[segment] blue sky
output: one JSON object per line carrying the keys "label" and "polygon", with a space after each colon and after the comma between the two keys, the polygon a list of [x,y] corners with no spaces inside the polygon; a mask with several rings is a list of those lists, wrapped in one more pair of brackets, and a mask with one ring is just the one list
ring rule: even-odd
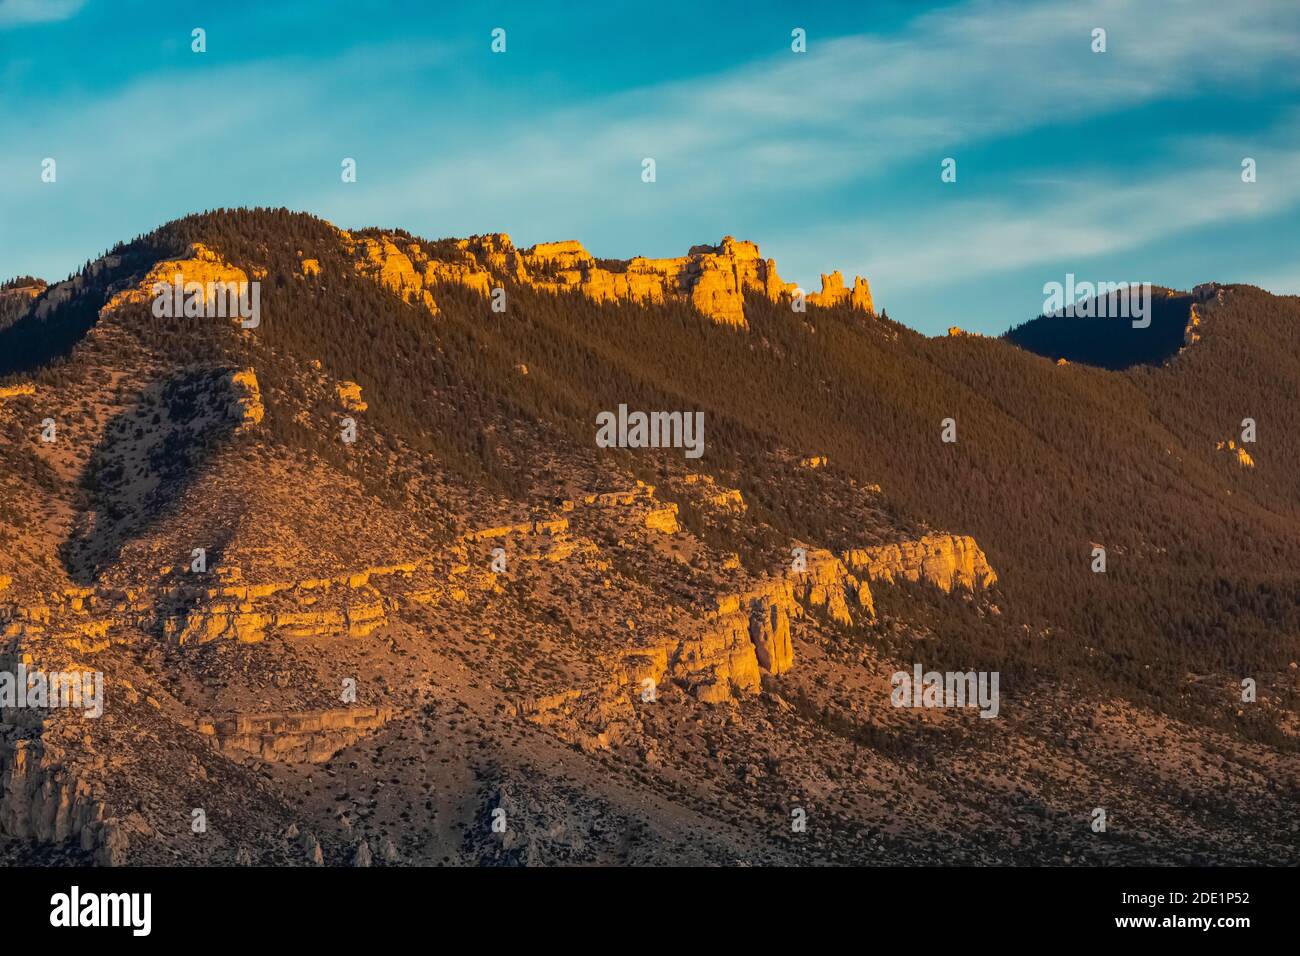
{"label": "blue sky", "polygon": [[[316,213],[343,227],[392,226],[431,238],[505,230],[520,244],[577,237],[598,257],[669,256],[728,234],[758,242],[786,279],[814,290],[824,270],[867,275],[879,309],[930,335],[954,325],[994,334],[1039,312],[1045,281],[1132,280],[1184,288],[1205,280],[1254,282],[1276,292],[1300,293],[1300,2],[1296,0],[971,0],[943,3],[606,2],[597,4],[312,2],[134,2],[130,0],[0,0],[0,273],[60,278],[113,244],[187,213],[217,206],[281,205]],[[340,182],[341,158],[357,159],[358,182]],[[1257,160],[1258,182],[1241,182],[1242,158]],[[207,30],[207,53],[190,52],[194,27]],[[807,53],[791,52],[791,29],[807,31]],[[45,157],[57,159],[57,183],[40,182]],[[945,157],[957,159],[957,182],[939,181]],[[642,158],[656,159],[657,182],[641,182]],[[495,27],[506,29],[506,53],[489,50]],[[1107,30],[1107,52],[1090,51],[1096,27]]]}

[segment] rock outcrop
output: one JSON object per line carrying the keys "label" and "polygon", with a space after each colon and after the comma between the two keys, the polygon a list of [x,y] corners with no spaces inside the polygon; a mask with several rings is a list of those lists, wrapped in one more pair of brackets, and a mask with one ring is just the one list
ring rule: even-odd
{"label": "rock outcrop", "polygon": [[853,308],[870,313],[874,312],[872,298],[867,280],[860,276],[855,277],[852,289],[845,287],[842,274],[838,270],[821,276],[822,289],[820,293],[812,293],[807,296],[809,303],[823,307],[829,307],[847,302]]}
{"label": "rock outcrop", "polygon": [[[142,282],[116,292],[101,311],[112,311],[126,304],[150,301],[154,295],[154,286],[159,283],[170,286],[178,274],[184,284],[197,283],[203,288],[197,297],[206,304],[206,296],[210,285],[235,284],[249,282],[249,274],[227,262],[217,253],[200,243],[191,245],[187,258],[157,262]],[[116,266],[115,257],[106,257],[98,262],[110,268]]]}
{"label": "rock outcrop", "polygon": [[13,739],[0,738],[0,834],[45,843],[61,843],[74,839],[83,851],[92,851],[101,866],[121,863],[126,842],[112,820],[106,820],[104,801],[37,738],[18,737]]}
{"label": "rock outcrop", "polygon": [[362,398],[362,390],[360,385],[354,382],[345,381],[339,383],[336,387],[336,395],[341,406],[346,410],[352,412],[365,412],[369,406]]}
{"label": "rock outcrop", "polygon": [[228,409],[228,414],[244,428],[255,426],[263,420],[266,410],[261,399],[260,387],[254,369],[233,370],[227,377],[227,383],[230,387],[233,397]]}
{"label": "rock outcrop", "polygon": [[201,719],[195,722],[195,729],[223,753],[235,752],[251,754],[269,762],[321,763],[330,759],[335,753],[388,722],[396,712],[390,707],[345,707],[325,710],[290,713],[246,714],[220,719]]}
{"label": "rock outcrop", "polygon": [[[419,243],[395,237],[353,239],[348,233],[341,233],[349,250],[357,257],[356,269],[410,302],[421,304],[431,313],[437,315],[436,286],[454,282],[486,296],[506,279],[548,292],[575,291],[596,302],[629,301],[643,303],[682,301],[691,303],[700,313],[722,324],[745,328],[744,295],[760,295],[774,302],[796,294],[797,285],[781,281],[773,259],[763,259],[756,244],[727,236],[717,245],[696,245],[684,256],[656,259],[637,256],[628,260],[597,260],[577,241],[542,243],[519,251],[506,234],[492,234],[451,242],[449,258],[430,258]],[[845,287],[843,276],[837,271],[822,276],[822,292],[808,294],[807,301],[817,306],[847,305],[868,313],[874,310],[867,280],[857,276],[851,289]]]}
{"label": "rock outcrop", "polygon": [[34,395],[36,391],[34,384],[28,383],[22,383],[12,386],[0,387],[0,401],[21,397],[30,396]]}
{"label": "rock outcrop", "polygon": [[1193,303],[1189,311],[1189,317],[1184,330],[1184,347],[1192,345],[1200,340],[1200,327],[1202,318],[1197,304]]}
{"label": "rock outcrop", "polygon": [[577,730],[575,740],[587,750],[607,747],[629,718],[633,700],[650,688],[657,690],[670,681],[703,703],[716,704],[761,693],[763,674],[778,676],[794,667],[792,622],[815,608],[837,623],[852,624],[855,615],[868,621],[874,619],[874,605],[868,586],[852,575],[841,561],[828,551],[813,549],[806,553],[806,568],[763,580],[740,592],[717,596],[713,607],[701,613],[699,630],[690,636],[655,640],[613,652],[604,661],[610,678],[601,684],[520,700],[516,712],[535,722],[553,726],[569,720],[596,730]]}
{"label": "rock outcrop", "polygon": [[764,671],[777,676],[792,668],[794,658],[791,640],[790,617],[786,607],[769,599],[760,599],[751,606],[749,629],[751,641],[754,645],[757,662]]}
{"label": "rock outcrop", "polygon": [[893,582],[898,579],[914,582],[927,581],[947,592],[959,587],[969,590],[985,589],[996,583],[997,577],[977,543],[969,536],[937,533],[928,534],[917,540],[846,551],[843,556],[846,565],[856,573],[861,572],[871,581]]}
{"label": "rock outcrop", "polygon": [[[277,634],[284,637],[365,637],[386,623],[389,605],[432,595],[447,590],[428,563],[412,562],[361,569],[330,577],[289,581],[249,583],[242,580],[237,568],[213,568],[211,581],[175,575],[173,568],[155,586],[72,588],[27,601],[14,600],[0,603],[0,637],[8,639],[49,636],[59,638],[76,650],[98,652],[131,632],[159,633],[180,645],[199,644],[225,639],[255,644]],[[385,581],[383,592],[373,585]]]}
{"label": "rock outcrop", "polygon": [[[12,576],[0,577],[0,590],[8,600],[0,602],[0,639],[55,637],[77,651],[95,652],[136,639],[142,633],[156,633],[183,647],[225,640],[254,644],[272,638],[364,638],[386,625],[395,607],[467,601],[471,593],[499,591],[495,574],[469,566],[466,546],[523,536],[541,544],[540,548],[513,553],[516,559],[558,561],[591,549],[591,543],[569,537],[569,518],[554,516],[466,532],[447,552],[389,564],[368,566],[324,577],[271,581],[246,581],[239,567],[217,565],[201,576],[190,574],[183,565],[163,568],[157,581],[130,587],[74,587],[55,592],[15,594]],[[655,502],[652,486],[642,485],[630,491],[588,496],[588,504],[627,507],[648,530],[676,533],[676,504]]]}
{"label": "rock outcrop", "polygon": [[1185,325],[1183,345],[1180,350],[1185,349],[1199,342],[1204,328],[1204,323],[1210,312],[1225,302],[1229,291],[1213,282],[1197,285],[1193,290],[1194,301],[1190,307],[1187,321]]}
{"label": "rock outcrop", "polygon": [[794,597],[801,603],[811,607],[820,608],[837,624],[846,625],[853,623],[852,609],[855,605],[866,612],[868,620],[875,617],[874,602],[868,585],[853,575],[843,560],[823,549],[813,549],[806,553],[807,570],[800,572],[792,572],[788,579],[792,586]]}
{"label": "rock outcrop", "polygon": [[[389,238],[379,239],[366,239],[357,244],[354,252],[358,257],[355,266],[358,273],[370,277],[383,286],[409,302],[422,304],[431,314],[439,314],[436,302],[426,285],[425,276],[418,272],[411,258]],[[412,244],[409,249],[417,254],[419,247]]]}
{"label": "rock outcrop", "polygon": [[[163,633],[180,645],[208,643],[215,640],[230,639],[245,643],[258,643],[275,634],[288,638],[317,637],[364,638],[387,623],[388,604],[417,589],[412,579],[419,569],[422,581],[430,576],[432,569],[418,562],[370,567],[332,577],[289,582],[243,583],[232,569],[215,569],[220,585],[195,593],[192,586],[174,587],[169,596],[174,600],[187,600],[197,603],[191,610],[163,618]],[[404,582],[387,596],[373,585],[376,580],[390,577]]]}
{"label": "rock outcrop", "polygon": [[652,509],[647,512],[643,520],[646,528],[665,534],[675,534],[679,529],[677,517],[679,509],[678,505],[674,503],[668,503]]}
{"label": "rock outcrop", "polygon": [[694,506],[715,514],[742,515],[747,512],[748,506],[740,490],[722,485],[713,476],[703,473],[692,473],[684,476],[677,490],[688,498]]}
{"label": "rock outcrop", "polygon": [[1248,453],[1243,444],[1238,444],[1234,439],[1225,441],[1216,442],[1216,450],[1229,453],[1234,458],[1239,467],[1246,468],[1254,468],[1255,464],[1252,456]]}

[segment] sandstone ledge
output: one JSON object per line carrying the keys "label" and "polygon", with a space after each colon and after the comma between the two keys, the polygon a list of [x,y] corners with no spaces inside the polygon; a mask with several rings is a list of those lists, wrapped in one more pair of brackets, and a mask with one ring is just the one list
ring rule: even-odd
{"label": "sandstone ledge", "polygon": [[842,557],[848,567],[864,574],[869,580],[893,583],[899,579],[915,582],[927,581],[947,592],[959,587],[971,591],[991,587],[997,582],[997,576],[974,539],[968,535],[928,534],[917,540],[845,551]]}
{"label": "sandstone ledge", "polygon": [[195,721],[196,732],[211,739],[218,751],[247,753],[272,762],[323,762],[364,735],[385,725],[396,714],[394,707],[353,707],[286,713],[241,714],[225,718],[205,718]]}
{"label": "sandstone ledge", "polygon": [[[745,294],[759,295],[773,302],[791,299],[803,290],[780,279],[774,260],[762,257],[756,244],[725,236],[718,245],[696,245],[684,256],[665,258],[634,257],[628,260],[597,260],[577,241],[542,243],[522,250],[515,247],[507,234],[498,233],[454,241],[453,259],[430,259],[420,244],[395,235],[355,240],[347,233],[340,233],[347,251],[355,257],[355,270],[412,304],[424,307],[431,315],[438,315],[437,286],[456,283],[486,297],[508,280],[546,292],[576,291],[594,302],[630,301],[639,303],[688,302],[703,315],[720,324],[744,328],[748,325],[744,312]],[[867,279],[858,276],[848,288],[840,271],[821,275],[822,291],[807,294],[806,301],[821,308],[844,304],[867,313],[875,312]]]}

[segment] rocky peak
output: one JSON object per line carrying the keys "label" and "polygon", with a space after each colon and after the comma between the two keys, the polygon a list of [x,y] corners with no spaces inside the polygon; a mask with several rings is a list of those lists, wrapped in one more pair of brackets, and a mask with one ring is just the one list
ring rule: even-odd
{"label": "rocky peak", "polygon": [[820,293],[809,294],[808,300],[814,304],[825,307],[847,302],[854,308],[867,312],[874,312],[873,303],[867,279],[856,275],[852,289],[846,288],[842,274],[837,270],[829,274],[821,274],[822,289]]}

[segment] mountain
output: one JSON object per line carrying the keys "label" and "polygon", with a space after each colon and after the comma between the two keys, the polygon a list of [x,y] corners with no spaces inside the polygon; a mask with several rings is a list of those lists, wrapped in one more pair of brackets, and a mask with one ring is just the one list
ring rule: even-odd
{"label": "mountain", "polygon": [[[343,231],[301,212],[237,209],[189,216],[115,248],[63,284],[26,284],[0,327],[0,670],[104,674],[103,716],[16,706],[0,710],[0,858],[12,861],[224,864],[897,863],[1295,863],[1300,583],[1300,442],[1296,438],[1300,301],[1241,285],[1159,296],[1153,339],[1176,327],[1183,345],[1107,344],[1107,330],[1040,319],[1001,339],[962,334],[931,340],[876,313],[867,281],[829,274],[811,295],[785,282],[755,244],[726,237],[674,259],[599,260],[574,241],[518,248],[503,234],[431,242],[392,228]],[[897,674],[997,675],[995,707],[898,707]],[[637,442],[636,412],[652,413],[658,445]],[[158,296],[178,276],[203,293]],[[206,285],[249,283],[243,302]]]}
{"label": "mountain", "polygon": [[1035,318],[1008,331],[1002,338],[1019,347],[1054,360],[1064,359],[1113,370],[1123,370],[1139,365],[1161,365],[1199,339],[1197,304],[1218,293],[1217,283],[1205,283],[1190,295],[1159,288],[1136,294],[1132,304],[1141,306],[1149,298],[1150,315],[1135,318],[1129,314],[1127,293],[1124,299],[1104,297],[1085,298],[1082,304]]}

